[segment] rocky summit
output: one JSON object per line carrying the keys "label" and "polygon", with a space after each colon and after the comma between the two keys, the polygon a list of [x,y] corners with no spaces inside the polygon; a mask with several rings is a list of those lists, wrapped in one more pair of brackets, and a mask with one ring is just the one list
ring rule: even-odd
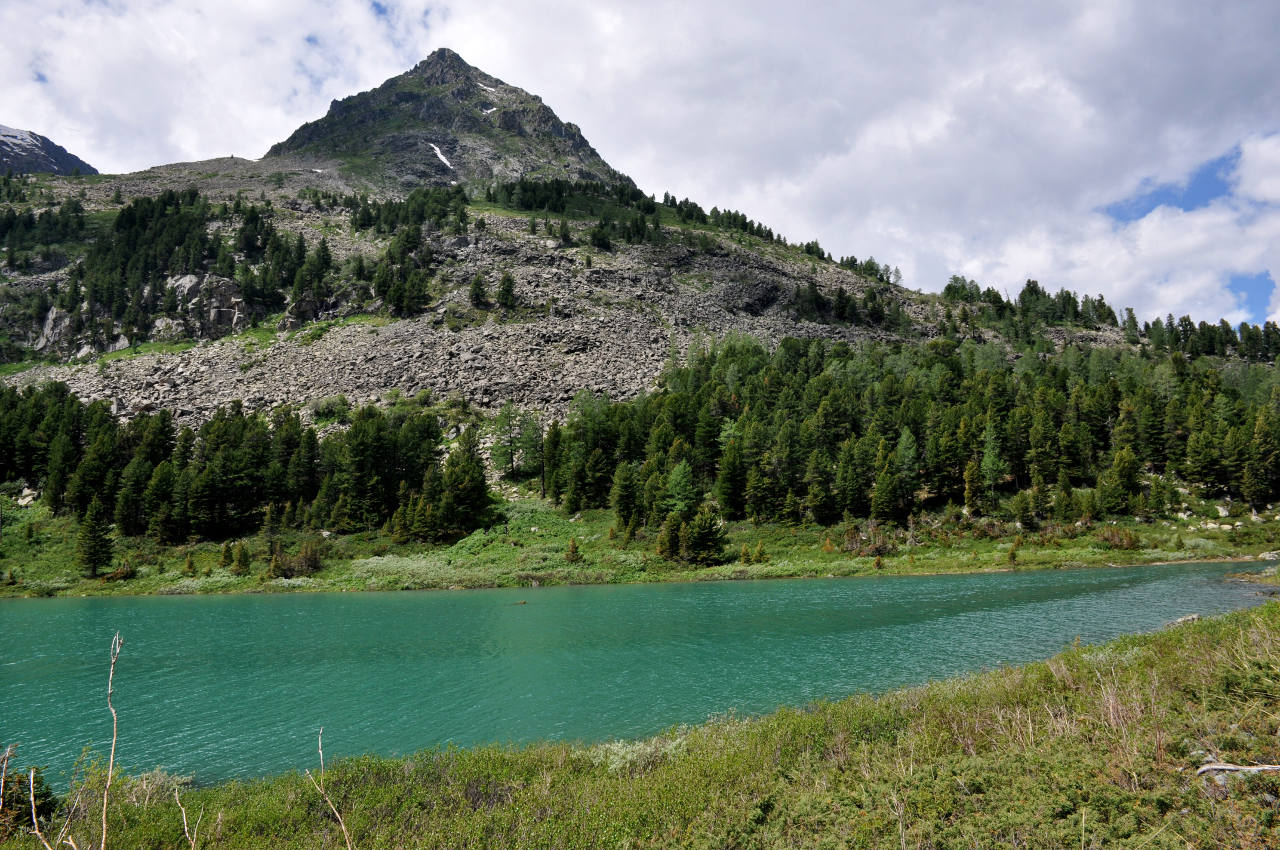
{"label": "rocky summit", "polygon": [[98,174],[97,170],[46,137],[27,130],[15,129],[0,124],[0,173],[11,172],[18,174],[43,173],[70,175],[77,172],[84,175]]}
{"label": "rocky summit", "polygon": [[469,65],[457,53],[441,47],[405,74],[392,78],[374,90],[334,101],[325,117],[302,126],[286,140],[270,148],[267,158],[303,154],[343,160],[347,168],[372,179],[407,188],[424,184],[477,186],[521,177],[612,182],[625,178],[605,163],[574,124],[562,122],[540,98]]}

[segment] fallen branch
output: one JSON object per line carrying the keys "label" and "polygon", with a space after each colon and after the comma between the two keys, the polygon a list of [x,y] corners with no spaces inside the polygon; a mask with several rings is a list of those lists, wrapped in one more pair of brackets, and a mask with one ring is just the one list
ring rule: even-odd
{"label": "fallen branch", "polygon": [[321,726],[318,736],[318,748],[320,760],[320,778],[319,783],[309,770],[305,771],[305,775],[309,778],[331,810],[339,824],[348,850],[354,850],[345,822],[325,790],[324,785],[324,762],[322,742],[323,728]]}
{"label": "fallen branch", "polygon": [[197,846],[199,826],[203,815],[203,807],[202,807],[195,824],[194,830],[188,830],[188,823],[187,812],[180,800],[179,793],[175,785],[174,790],[175,801],[181,811],[182,817],[184,834],[192,850],[196,850]]}
{"label": "fallen branch", "polygon": [[1198,768],[1196,772],[1198,776],[1214,773],[1249,773],[1272,772],[1280,771],[1280,765],[1258,765],[1244,766],[1226,763],[1209,763]]}

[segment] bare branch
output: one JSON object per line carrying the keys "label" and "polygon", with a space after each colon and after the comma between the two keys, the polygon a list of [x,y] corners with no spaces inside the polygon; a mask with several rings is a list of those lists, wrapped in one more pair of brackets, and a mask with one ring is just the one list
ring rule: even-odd
{"label": "bare branch", "polygon": [[102,812],[102,828],[100,850],[106,850],[107,838],[107,814],[109,791],[114,770],[114,762],[118,732],[118,717],[112,701],[114,672],[119,653],[124,643],[117,631],[112,640],[110,654],[110,664],[107,697],[107,703],[113,719],[113,733],[107,773],[103,791]]}
{"label": "bare branch", "polygon": [[324,761],[322,741],[323,727],[321,727],[318,736],[318,748],[320,759],[320,779],[318,783],[315,777],[308,769],[305,773],[327,804],[337,820],[341,829],[348,850],[354,850],[350,837],[342,817],[324,788]]}
{"label": "bare branch", "polygon": [[[54,849],[44,837],[39,827],[36,809],[36,805],[34,793],[34,788],[35,768],[29,770],[29,791],[33,832],[44,847],[48,850]],[[57,839],[57,843],[61,843],[61,833]]]}
{"label": "bare branch", "polygon": [[0,811],[3,811],[4,799],[4,794],[3,794],[7,776],[7,771],[10,760],[15,750],[15,745],[9,744],[0,756]]}
{"label": "bare branch", "polygon": [[197,847],[199,826],[203,815],[203,805],[198,816],[193,830],[188,830],[188,823],[187,812],[180,799],[177,787],[175,785],[174,790],[175,801],[181,811],[182,817],[184,834],[192,850],[196,850]]}
{"label": "bare branch", "polygon": [[52,845],[46,839],[39,828],[34,791],[35,768],[31,768],[28,775],[29,785],[29,795],[31,808],[32,828],[33,833],[47,850],[53,850],[64,843],[75,850],[79,850],[78,846],[72,837],[67,834],[70,826],[71,819],[78,805],[80,792],[78,791],[68,811],[67,819],[60,830]]}

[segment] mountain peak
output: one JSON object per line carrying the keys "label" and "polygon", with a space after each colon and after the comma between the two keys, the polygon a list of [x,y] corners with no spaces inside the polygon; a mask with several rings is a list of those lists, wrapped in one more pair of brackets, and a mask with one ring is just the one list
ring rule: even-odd
{"label": "mountain peak", "polygon": [[454,79],[468,76],[477,69],[470,65],[457,53],[448,48],[442,47],[435,50],[415,66],[410,73],[432,81],[436,84],[442,84]]}
{"label": "mountain peak", "polygon": [[267,155],[308,154],[340,159],[350,171],[406,188],[426,184],[486,185],[527,176],[608,182],[630,181],[603,161],[574,124],[563,122],[540,98],[471,66],[457,52],[440,47],[411,69],[372,90],[334,101],[325,117],[302,126],[286,140],[272,147]]}
{"label": "mountain peak", "polygon": [[97,170],[48,138],[28,130],[22,130],[0,125],[0,173],[11,170],[17,173],[49,173],[69,175],[77,171],[81,174],[98,174]]}

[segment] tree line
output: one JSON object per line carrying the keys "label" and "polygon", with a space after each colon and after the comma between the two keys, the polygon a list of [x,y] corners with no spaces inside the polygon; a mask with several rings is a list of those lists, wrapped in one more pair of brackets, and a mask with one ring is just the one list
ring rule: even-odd
{"label": "tree line", "polygon": [[691,353],[686,362],[667,367],[658,392],[621,404],[582,393],[567,418],[542,432],[526,417],[511,413],[495,420],[495,461],[507,477],[534,480],[545,494],[571,512],[587,507],[613,507],[619,532],[628,535],[691,522],[703,511],[731,519],[828,525],[850,518],[905,523],[919,511],[965,506],[971,515],[1008,514],[1030,524],[1051,519],[1064,522],[1118,515],[1167,516],[1181,505],[1177,483],[1260,507],[1280,497],[1280,385],[1274,368],[1235,360],[1072,346],[1053,358],[1030,353],[1012,360],[1004,347],[940,339],[924,344],[868,344],[861,347],[788,339],[771,352],[753,340],[733,339]]}
{"label": "tree line", "polygon": [[176,428],[167,410],[124,422],[117,420],[104,402],[82,403],[61,383],[37,389],[0,389],[0,480],[25,482],[40,489],[43,502],[54,512],[70,514],[82,522],[113,523],[122,536],[148,536],[166,544],[225,539],[266,529],[309,528],[345,533],[393,525],[404,537],[434,542],[458,537],[491,520],[491,501],[475,429],[463,430],[447,453],[437,414],[419,403],[405,402],[384,411],[369,405],[354,412],[348,427],[322,438],[290,408],[266,416],[247,413],[238,402],[220,409],[198,429]]}

